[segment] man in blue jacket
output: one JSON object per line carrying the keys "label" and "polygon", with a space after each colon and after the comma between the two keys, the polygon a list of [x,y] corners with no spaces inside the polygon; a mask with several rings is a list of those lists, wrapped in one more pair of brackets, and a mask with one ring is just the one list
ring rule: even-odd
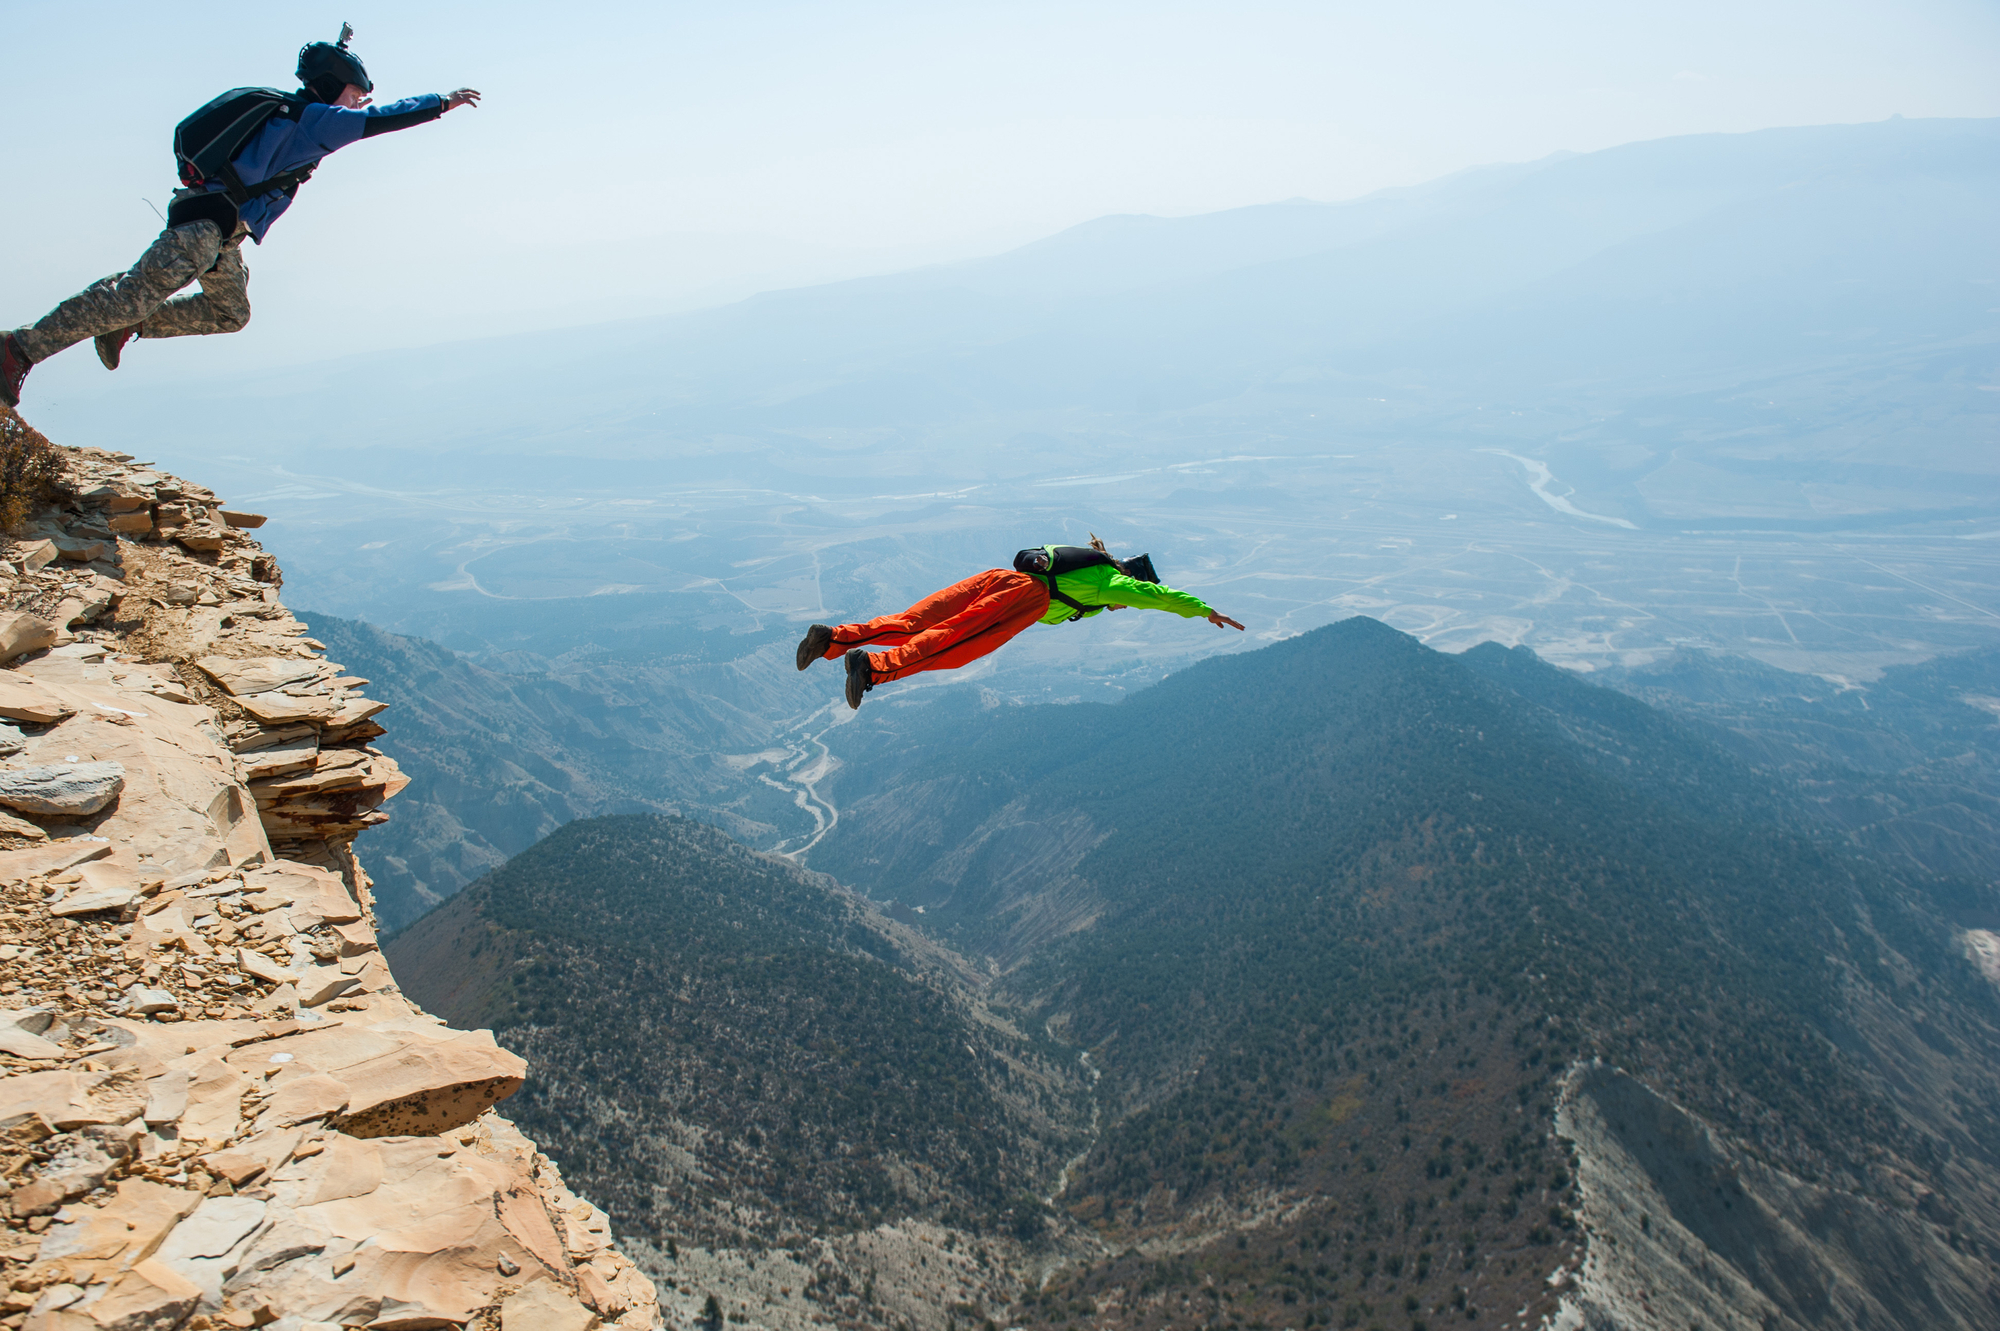
{"label": "man in blue jacket", "polygon": [[[131,337],[157,338],[236,332],[249,322],[248,275],[239,247],[245,237],[259,243],[290,204],[300,184],[322,157],[359,140],[428,122],[461,105],[477,105],[481,94],[465,87],[448,94],[423,94],[379,107],[371,105],[372,84],[361,61],[345,48],[350,32],[344,29],[339,43],[314,42],[301,49],[297,73],[302,88],[248,140],[230,161],[235,180],[209,179],[175,193],[166,228],[132,268],[95,283],[34,324],[0,336],[0,400],[14,408],[29,367],[86,338],[94,338],[101,361],[116,370],[124,347]],[[198,281],[200,294],[174,294]]]}

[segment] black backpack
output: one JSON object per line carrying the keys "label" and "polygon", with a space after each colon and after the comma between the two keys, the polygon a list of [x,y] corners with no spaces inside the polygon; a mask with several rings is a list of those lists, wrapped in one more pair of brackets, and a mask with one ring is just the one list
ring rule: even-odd
{"label": "black backpack", "polygon": [[1028,557],[1043,548],[1028,548],[1017,553],[1013,566],[1018,571],[1028,572],[1045,582],[1052,599],[1070,607],[1075,612],[1067,622],[1073,622],[1091,611],[1108,607],[1087,607],[1061,592],[1055,583],[1058,576],[1086,568],[1109,564],[1136,580],[1158,585],[1160,581],[1148,553],[1122,560],[1090,547],[1055,546],[1047,547],[1052,557],[1048,570],[1037,570],[1027,566]]}
{"label": "black backpack", "polygon": [[[268,88],[234,88],[220,95],[177,124],[174,135],[174,151],[181,181],[190,189],[218,179],[226,186],[222,192],[177,199],[169,212],[169,225],[207,217],[221,225],[224,219],[220,212],[228,213],[225,237],[235,229],[235,209],[257,197],[282,190],[289,197],[314,172],[316,162],[252,183],[243,182],[232,161],[255,134],[274,118],[297,119],[309,99]],[[231,206],[218,209],[223,199]]]}

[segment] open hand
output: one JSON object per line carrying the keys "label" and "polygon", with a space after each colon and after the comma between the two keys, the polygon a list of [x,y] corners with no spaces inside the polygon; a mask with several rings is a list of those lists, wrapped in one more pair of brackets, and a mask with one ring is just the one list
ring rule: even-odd
{"label": "open hand", "polygon": [[1219,612],[1212,611],[1207,617],[1209,622],[1219,627],[1232,627],[1240,631],[1245,631],[1245,625]]}
{"label": "open hand", "polygon": [[470,105],[476,107],[482,94],[476,90],[468,88],[460,88],[446,95],[444,101],[444,110],[448,111],[462,105]]}

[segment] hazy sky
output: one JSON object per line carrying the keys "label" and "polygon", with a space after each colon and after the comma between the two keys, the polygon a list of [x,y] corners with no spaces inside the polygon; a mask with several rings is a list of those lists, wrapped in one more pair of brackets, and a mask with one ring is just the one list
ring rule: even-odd
{"label": "hazy sky", "polygon": [[[565,3],[376,3],[176,6],[0,0],[10,75],[0,90],[7,192],[0,326],[33,318],[58,297],[131,261],[159,226],[142,197],[162,205],[171,183],[170,133],[176,119],[228,85],[289,83],[296,48],[351,21],[381,96],[476,85],[488,104],[333,157],[251,261],[257,320],[246,336],[209,340],[199,363],[212,370],[339,353],[359,342],[413,344],[670,308],[757,289],[996,251],[1108,212],[1187,214],[1294,197],[1342,199],[1476,165],[1683,133],[1881,118],[2000,115],[2000,6],[1963,0],[1678,0],[1668,3],[1092,3]],[[147,359],[168,367],[192,354],[179,346]]]}

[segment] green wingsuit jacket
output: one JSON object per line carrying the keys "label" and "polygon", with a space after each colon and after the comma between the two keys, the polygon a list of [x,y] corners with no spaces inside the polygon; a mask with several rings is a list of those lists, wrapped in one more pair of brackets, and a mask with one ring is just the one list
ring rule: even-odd
{"label": "green wingsuit jacket", "polygon": [[[1118,571],[1112,564],[1102,564],[1058,575],[1054,581],[1061,592],[1089,608],[1082,612],[1084,617],[1093,616],[1106,608],[1119,606],[1164,610],[1189,618],[1205,618],[1212,613],[1211,608],[1197,596],[1161,585],[1140,581]],[[1058,624],[1074,618],[1078,612],[1052,597],[1049,609],[1038,622],[1042,624]]]}

